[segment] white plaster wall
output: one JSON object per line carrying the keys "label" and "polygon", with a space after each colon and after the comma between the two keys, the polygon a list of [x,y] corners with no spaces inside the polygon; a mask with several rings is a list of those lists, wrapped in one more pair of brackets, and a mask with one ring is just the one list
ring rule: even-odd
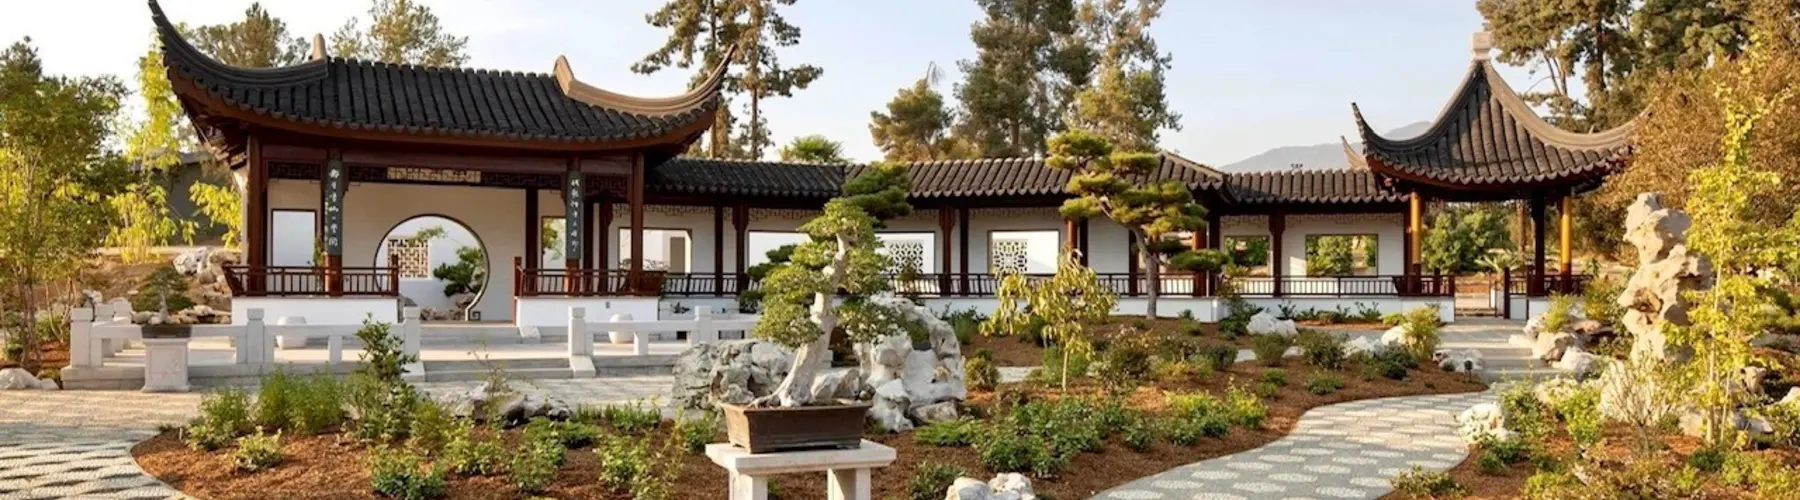
{"label": "white plaster wall", "polygon": [[[968,268],[970,273],[978,274],[991,273],[990,257],[992,232],[1032,231],[1038,234],[1025,235],[1029,241],[1028,245],[1029,273],[1053,273],[1064,238],[1062,234],[1063,220],[1054,208],[1041,208],[974,209],[970,211],[968,233],[970,241],[968,246],[969,254]],[[960,260],[952,268],[952,272],[960,271]],[[1091,244],[1105,240],[1090,236]],[[1100,250],[1091,247],[1089,251],[1098,255]],[[1013,232],[1012,237],[1022,236]]]}
{"label": "white plaster wall", "polygon": [[[1158,317],[1178,318],[1183,311],[1191,311],[1197,321],[1210,323],[1218,320],[1219,301],[1215,298],[1165,297],[1158,301]],[[949,311],[953,312],[972,309],[983,314],[991,315],[997,308],[997,301],[992,298],[970,297],[966,298],[923,298],[924,305],[936,312]],[[1147,299],[1141,298],[1121,297],[1113,311],[1113,315],[1143,315],[1147,308]]]}
{"label": "white plaster wall", "polygon": [[231,303],[233,324],[241,325],[246,323],[248,310],[254,308],[264,309],[264,322],[273,325],[282,317],[303,317],[308,325],[360,325],[367,318],[392,324],[398,322],[398,301],[388,298],[332,297],[234,297]]}
{"label": "white plaster wall", "polygon": [[[345,201],[345,233],[344,260],[347,264],[373,262],[388,231],[405,220],[421,215],[437,215],[459,221],[486,247],[489,279],[475,307],[487,321],[512,319],[512,271],[514,259],[528,256],[524,247],[526,231],[533,228],[522,227],[525,216],[525,190],[479,187],[367,183],[352,183],[347,190]],[[319,203],[319,187],[317,181],[275,179],[269,182],[270,208],[316,209]],[[563,212],[560,193],[542,189],[538,194],[539,216],[562,216]]]}
{"label": "white plaster wall", "polygon": [[[1382,213],[1350,213],[1348,214],[1300,215],[1287,216],[1282,241],[1270,245],[1281,245],[1283,256],[1283,274],[1287,276],[1306,276],[1306,237],[1310,235],[1375,235],[1377,248],[1376,275],[1399,275],[1404,273],[1404,218],[1402,214]],[[1221,217],[1222,236],[1269,236],[1268,216],[1231,216]]]}
{"label": "white plaster wall", "polygon": [[1281,305],[1287,305],[1300,312],[1309,309],[1322,311],[1343,310],[1354,315],[1365,306],[1375,307],[1383,314],[1402,313],[1423,306],[1435,305],[1439,307],[1442,319],[1447,323],[1453,322],[1455,317],[1454,300],[1450,298],[1400,298],[1396,297],[1378,298],[1245,298],[1246,301],[1273,313],[1279,313]]}
{"label": "white plaster wall", "polygon": [[[345,266],[386,266],[387,240],[391,238],[408,238],[427,228],[440,227],[444,230],[444,235],[429,242],[429,269],[435,270],[438,266],[457,263],[457,250],[463,247],[481,248],[481,243],[469,230],[453,220],[434,216],[424,216],[404,221],[382,238],[374,255],[366,261],[347,261]],[[413,299],[420,307],[449,308],[454,306],[453,302],[442,293],[446,282],[432,277],[420,278],[401,277],[400,290],[403,296]]]}
{"label": "white plaster wall", "polygon": [[572,298],[552,297],[518,297],[518,317],[514,320],[517,326],[558,327],[567,327],[571,307],[584,307],[586,318],[589,322],[609,320],[613,314],[629,314],[633,320],[649,320],[659,318],[659,299],[651,297]]}
{"label": "white plaster wall", "polygon": [[317,211],[274,211],[271,215],[271,237],[270,266],[314,266],[317,216]]}

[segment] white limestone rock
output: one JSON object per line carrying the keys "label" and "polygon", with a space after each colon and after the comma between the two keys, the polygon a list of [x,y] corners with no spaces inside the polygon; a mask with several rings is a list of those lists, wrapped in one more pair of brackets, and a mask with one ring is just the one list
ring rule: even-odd
{"label": "white limestone rock", "polygon": [[1544,316],[1541,313],[1528,319],[1521,333],[1529,339],[1536,339],[1543,331]]}
{"label": "white limestone rock", "polygon": [[911,401],[906,392],[904,383],[899,380],[890,380],[876,387],[871,407],[867,416],[882,429],[892,432],[901,432],[914,429],[914,425],[906,414],[911,406]]}
{"label": "white limestone rock", "polygon": [[957,420],[960,416],[956,402],[946,401],[912,408],[909,413],[912,419],[927,425],[937,423]]}
{"label": "white limestone rock", "polygon": [[[953,327],[933,314],[929,309],[898,296],[883,294],[869,298],[871,304],[897,311],[903,321],[917,323],[928,332],[925,349],[915,349],[911,337],[904,331],[877,332],[876,336],[854,331],[856,338],[875,338],[872,342],[855,345],[865,378],[863,385],[876,388],[876,398],[869,415],[884,429],[893,432],[912,428],[913,422],[899,423],[909,415],[929,414],[935,419],[955,419],[954,411],[967,396],[963,355]],[[904,399],[889,386],[897,382]],[[924,413],[917,410],[934,405],[933,409]]]}
{"label": "white limestone rock", "polygon": [[1353,338],[1346,342],[1345,347],[1346,355],[1353,355],[1359,353],[1365,353],[1372,356],[1399,347],[1399,343],[1387,341],[1387,334],[1380,337],[1360,336]]}
{"label": "white limestone rock", "polygon": [[845,370],[836,370],[823,373],[816,377],[811,388],[812,401],[819,402],[827,402],[837,400],[857,400],[862,391],[862,380],[858,369],[852,368]]}
{"label": "white limestone rock", "polygon": [[963,477],[956,479],[946,492],[945,500],[993,500],[993,490],[988,484],[977,479]]}
{"label": "white limestone rock", "polygon": [[[1742,410],[1733,410],[1732,414],[1728,416],[1729,424],[1738,430],[1749,434],[1753,437],[1773,433],[1773,425],[1768,421],[1760,417],[1747,416]],[[1702,415],[1696,410],[1688,410],[1679,419],[1679,429],[1685,435],[1695,437],[1704,437],[1709,427]]]}
{"label": "white limestone rock", "polygon": [[1639,424],[1659,422],[1676,411],[1683,396],[1666,382],[1661,373],[1661,362],[1642,360],[1629,360],[1614,363],[1600,375],[1598,382],[1601,391],[1599,406],[1602,415],[1612,420]]}
{"label": "white limestone rock", "polygon": [[1483,355],[1480,351],[1473,349],[1439,349],[1433,353],[1433,360],[1443,371],[1466,373],[1479,372],[1484,369]]}
{"label": "white limestone rock", "polygon": [[1552,367],[1560,370],[1564,370],[1569,372],[1578,379],[1585,379],[1593,374],[1600,366],[1600,360],[1598,356],[1575,347],[1567,350],[1559,360],[1553,363]]}
{"label": "white limestone rock", "polygon": [[1021,500],[1035,499],[1035,494],[1029,478],[1019,473],[1001,473],[987,483],[993,490],[999,493],[1016,493]]}
{"label": "white limestone rock", "polygon": [[1534,358],[1547,363],[1552,363],[1562,359],[1567,351],[1574,347],[1579,347],[1579,339],[1573,334],[1562,332],[1545,332],[1539,334],[1532,348],[1532,354]]}
{"label": "white limestone rock", "polygon": [[1669,342],[1663,332],[1666,324],[1682,326],[1690,324],[1684,291],[1704,290],[1712,286],[1712,268],[1704,256],[1690,254],[1685,244],[1685,231],[1691,226],[1692,220],[1682,211],[1663,207],[1659,193],[1642,193],[1627,210],[1624,239],[1638,250],[1639,264],[1615,302],[1627,310],[1620,321],[1633,338],[1631,359],[1686,361],[1692,354],[1691,350]]}
{"label": "white limestone rock", "polygon": [[39,379],[27,371],[21,368],[14,367],[0,370],[0,390],[58,390],[59,387],[54,380],[47,378]]}
{"label": "white limestone rock", "polygon": [[1778,401],[1777,404],[1789,404],[1800,405],[1800,387],[1791,388],[1784,398]]}
{"label": "white limestone rock", "polygon": [[1469,408],[1460,413],[1457,418],[1458,425],[1457,434],[1467,442],[1474,443],[1485,438],[1497,440],[1504,440],[1510,438],[1510,431],[1505,428],[1506,419],[1500,406],[1493,403],[1480,403]]}
{"label": "white limestone rock", "polygon": [[1293,336],[1299,332],[1294,321],[1277,319],[1273,314],[1264,311],[1253,315],[1246,326],[1246,331],[1252,335],[1272,335]]}
{"label": "white limestone rock", "polygon": [[1582,389],[1582,384],[1573,378],[1565,377],[1555,377],[1538,383],[1532,387],[1532,392],[1536,399],[1542,404],[1549,407],[1558,407]]}
{"label": "white limestone rock", "polygon": [[1028,478],[1018,473],[1001,473],[985,484],[978,479],[964,477],[956,479],[946,492],[946,500],[1033,500],[1037,498]]}
{"label": "white limestone rock", "polygon": [[759,340],[737,340],[695,344],[687,349],[677,358],[673,369],[674,383],[672,398],[674,404],[688,409],[711,409],[715,403],[743,404],[772,392],[786,375],[791,366],[792,354],[782,346]]}

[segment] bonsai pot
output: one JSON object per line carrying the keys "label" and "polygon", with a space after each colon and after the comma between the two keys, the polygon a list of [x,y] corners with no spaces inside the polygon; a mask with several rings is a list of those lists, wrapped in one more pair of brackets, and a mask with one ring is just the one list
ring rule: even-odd
{"label": "bonsai pot", "polygon": [[145,325],[141,326],[141,334],[143,339],[166,339],[191,338],[191,325],[164,324],[162,325]]}
{"label": "bonsai pot", "polygon": [[729,443],[753,453],[764,453],[819,449],[854,449],[860,446],[867,410],[872,406],[869,402],[843,405],[784,408],[755,408],[738,405],[720,404],[724,411]]}

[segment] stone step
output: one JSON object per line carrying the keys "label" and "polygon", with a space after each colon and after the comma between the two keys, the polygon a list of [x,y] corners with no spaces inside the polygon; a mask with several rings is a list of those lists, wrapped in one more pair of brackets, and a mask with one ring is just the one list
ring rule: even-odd
{"label": "stone step", "polygon": [[[566,379],[572,378],[573,374],[564,360],[564,366],[557,368],[537,368],[509,369],[504,371],[504,376],[509,379],[523,380]],[[427,368],[424,380],[431,382],[475,381],[486,380],[492,373],[487,370],[457,370],[437,371]]]}
{"label": "stone step", "polygon": [[482,360],[428,360],[423,363],[428,374],[438,371],[477,371],[486,372],[493,368],[497,368],[510,372],[516,370],[554,368],[569,369],[569,363],[566,357],[549,357],[541,358],[494,359]]}
{"label": "stone step", "polygon": [[1572,375],[1568,371],[1551,368],[1533,368],[1495,369],[1490,367],[1481,373],[1483,380],[1490,382],[1518,380],[1537,380],[1568,376]]}

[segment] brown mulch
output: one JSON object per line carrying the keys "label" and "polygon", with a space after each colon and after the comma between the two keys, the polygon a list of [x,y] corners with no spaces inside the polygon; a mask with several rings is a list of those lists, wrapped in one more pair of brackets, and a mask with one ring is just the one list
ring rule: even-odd
{"label": "brown mulch", "polygon": [[[993,337],[976,334],[963,348],[965,356],[979,349],[986,349],[992,353],[996,366],[1007,367],[1022,367],[1037,366],[1042,363],[1044,346],[1037,343],[1027,342],[1016,336],[1004,337]],[[1128,328],[1133,327],[1135,321],[1143,318],[1134,316],[1114,316],[1105,322],[1087,326],[1089,333],[1094,339],[1109,339],[1117,337]],[[1183,332],[1181,327],[1182,321],[1175,318],[1161,318],[1145,322],[1149,335],[1157,337],[1167,336],[1196,337]],[[1201,323],[1198,338],[1216,340],[1220,343],[1247,349],[1250,344],[1248,335],[1229,340],[1220,334],[1218,325],[1213,323]]]}
{"label": "brown mulch", "polygon": [[[1184,464],[1259,447],[1289,432],[1306,409],[1333,403],[1382,397],[1479,391],[1486,387],[1461,375],[1431,370],[1415,371],[1407,381],[1362,380],[1353,366],[1337,372],[1347,385],[1336,393],[1319,397],[1303,390],[1307,379],[1319,370],[1290,358],[1283,367],[1289,384],[1268,401],[1269,416],[1261,429],[1233,429],[1230,434],[1185,447],[1161,443],[1144,452],[1130,451],[1112,437],[1100,452],[1076,455],[1061,477],[1033,479],[1036,491],[1052,498],[1085,498],[1099,491]],[[366,462],[366,446],[340,442],[336,435],[284,437],[284,463],[263,473],[233,472],[228,451],[198,452],[185,448],[172,430],[139,444],[132,453],[147,472],[189,495],[211,499],[260,498],[353,499],[375,498],[370,488]],[[893,465],[873,471],[875,498],[905,498],[908,481],[921,464],[932,462],[956,465],[973,477],[988,478],[994,475],[980,464],[979,455],[969,448],[940,448],[916,444],[911,432],[868,437],[898,450],[899,458]],[[1160,410],[1165,392],[1206,391],[1222,395],[1232,384],[1247,385],[1259,379],[1266,367],[1241,362],[1228,370],[1197,380],[1150,384],[1125,395],[1131,405],[1152,412]],[[572,450],[548,496],[558,498],[625,499],[630,495],[598,485],[596,455],[590,450]],[[725,473],[701,455],[685,457],[675,488],[676,499],[723,499],[727,490]],[[522,498],[503,478],[453,478],[449,480],[450,499]],[[773,488],[785,500],[823,499],[824,474],[796,474],[772,477]],[[1086,384],[1063,390],[1024,384],[1007,384],[999,390],[1027,390],[1034,397],[1052,398],[1100,394],[1100,389]],[[994,401],[995,393],[976,391],[970,396],[969,405],[984,408]]]}

